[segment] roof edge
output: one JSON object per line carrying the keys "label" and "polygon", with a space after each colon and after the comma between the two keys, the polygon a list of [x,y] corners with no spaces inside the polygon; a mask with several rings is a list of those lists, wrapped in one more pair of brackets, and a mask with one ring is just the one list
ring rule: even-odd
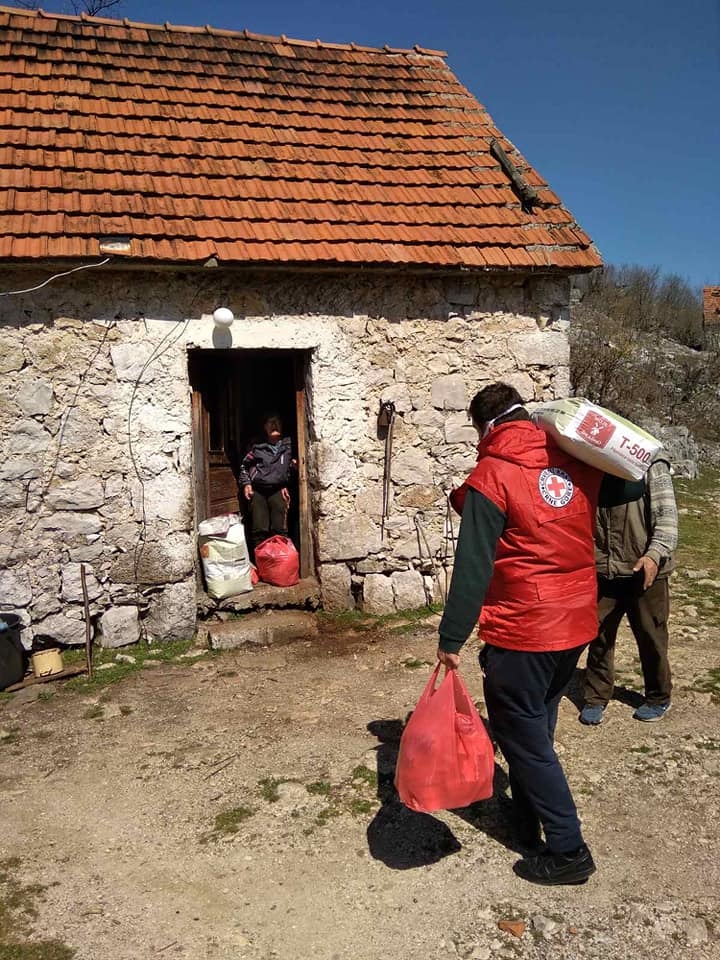
{"label": "roof edge", "polygon": [[313,47],[322,49],[352,51],[396,55],[420,55],[445,59],[448,55],[446,51],[435,50],[416,45],[409,49],[392,47],[386,43],[383,47],[364,46],[354,43],[338,43],[326,42],[319,39],[309,40],[290,38],[284,35],[279,36],[265,35],[245,30],[233,30],[214,27],[208,24],[202,26],[178,25],[168,22],[156,24],[132,21],[127,18],[119,19],[91,16],[83,12],[79,15],[46,12],[41,7],[36,10],[0,5],[0,13],[6,13],[35,20],[45,19],[153,30],[163,30],[174,33],[203,34],[226,37],[236,37],[263,42],[302,47]]}

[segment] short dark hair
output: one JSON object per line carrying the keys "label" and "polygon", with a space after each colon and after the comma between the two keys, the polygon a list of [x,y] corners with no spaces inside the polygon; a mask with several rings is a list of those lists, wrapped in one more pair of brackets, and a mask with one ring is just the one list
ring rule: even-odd
{"label": "short dark hair", "polygon": [[474,424],[479,427],[494,419],[515,404],[523,404],[522,398],[516,389],[509,384],[498,382],[487,386],[475,395],[469,406],[469,412]]}

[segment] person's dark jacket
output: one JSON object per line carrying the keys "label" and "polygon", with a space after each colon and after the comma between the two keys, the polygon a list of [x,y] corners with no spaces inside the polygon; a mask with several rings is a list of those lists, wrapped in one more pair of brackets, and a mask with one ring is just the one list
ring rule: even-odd
{"label": "person's dark jacket", "polygon": [[284,437],[278,443],[273,444],[268,441],[260,442],[253,445],[243,459],[239,473],[239,482],[242,487],[250,483],[253,488],[259,491],[280,489],[289,483],[291,476],[292,446],[290,437]]}

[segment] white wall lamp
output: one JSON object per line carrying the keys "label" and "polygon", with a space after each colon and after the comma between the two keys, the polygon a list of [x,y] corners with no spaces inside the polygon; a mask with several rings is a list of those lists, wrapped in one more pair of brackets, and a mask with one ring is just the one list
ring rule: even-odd
{"label": "white wall lamp", "polygon": [[216,327],[223,329],[227,329],[232,325],[235,318],[232,310],[226,307],[218,307],[213,313],[213,321]]}

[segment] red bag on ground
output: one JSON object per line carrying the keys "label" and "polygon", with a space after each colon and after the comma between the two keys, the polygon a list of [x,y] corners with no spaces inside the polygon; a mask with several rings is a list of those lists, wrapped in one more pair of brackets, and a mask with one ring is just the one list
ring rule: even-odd
{"label": "red bag on ground", "polygon": [[493,791],[494,749],[479,715],[457,670],[449,670],[438,687],[436,685],[441,664],[437,664],[402,734],[395,776],[395,785],[402,802],[412,810],[429,813],[443,809],[459,808],[490,797]]}
{"label": "red bag on ground", "polygon": [[289,587],[299,582],[299,558],[296,548],[289,538],[279,535],[275,535],[261,542],[255,549],[255,562],[259,578],[266,583],[281,587]]}

